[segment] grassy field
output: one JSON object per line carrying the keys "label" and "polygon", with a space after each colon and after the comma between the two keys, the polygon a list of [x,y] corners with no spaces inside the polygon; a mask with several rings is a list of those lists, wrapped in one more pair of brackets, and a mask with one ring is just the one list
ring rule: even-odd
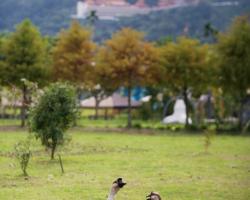
{"label": "grassy field", "polygon": [[[99,119],[97,120],[92,120],[85,117],[80,118],[77,122],[77,126],[87,128],[123,128],[127,126],[127,121],[126,116],[120,116],[110,120]],[[149,128],[156,129],[165,127],[166,126],[160,122],[162,121],[158,120],[153,120],[145,121],[137,119],[134,119],[133,122],[134,127],[139,125],[142,128]],[[20,119],[0,119],[0,126],[20,126],[21,122]]]}
{"label": "grassy field", "polygon": [[34,139],[32,147],[33,154],[28,171],[30,176],[27,181],[22,177],[19,166],[13,155],[13,147],[16,142],[28,136],[26,132],[0,132],[0,199],[7,200],[92,200],[106,199],[112,180],[118,177],[123,177],[128,184],[118,193],[117,200],[136,200],[145,199],[145,195],[151,191],[159,191],[164,200],[217,200],[221,199],[230,200],[245,200],[250,199],[250,138],[241,136],[216,136],[213,140],[208,153],[204,153],[204,137],[200,135],[175,134],[171,133],[147,135],[134,133],[87,133],[79,131],[70,131],[72,139],[65,147],[59,150],[62,156],[66,173],[61,175],[58,160],[50,161],[48,153],[41,147],[39,142]]}
{"label": "grassy field", "polygon": [[[120,113],[112,114],[114,112],[111,110],[108,111],[108,115],[109,119],[108,120],[104,120],[104,110],[100,109],[99,114],[100,118],[97,120],[89,119],[90,116],[94,116],[95,112],[93,109],[82,109],[81,111],[80,109],[80,114],[78,119],[77,122],[77,126],[88,128],[122,128],[127,126],[127,115],[126,111],[124,111]],[[138,126],[138,125],[142,128],[151,128],[155,129],[165,127],[161,122],[161,119],[159,118],[146,121],[141,120],[140,117],[133,116],[133,125]],[[22,123],[20,119],[9,118],[11,119],[0,119],[0,126],[18,126]],[[9,114],[13,111],[9,111],[8,114]],[[112,119],[109,118],[112,116]],[[135,112],[134,110],[133,113]]]}

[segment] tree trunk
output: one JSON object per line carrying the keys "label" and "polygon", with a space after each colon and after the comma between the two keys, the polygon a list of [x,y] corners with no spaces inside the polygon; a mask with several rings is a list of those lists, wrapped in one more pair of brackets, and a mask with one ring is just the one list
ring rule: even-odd
{"label": "tree trunk", "polygon": [[239,118],[238,116],[239,120],[239,123],[238,127],[239,125],[239,130],[242,131],[244,126],[243,111],[244,111],[243,106],[244,108],[243,98],[241,98],[239,112]]}
{"label": "tree trunk", "polygon": [[[81,97],[81,91],[77,86],[77,88],[76,92],[77,96],[76,102],[77,106],[79,109],[80,111]],[[77,121],[78,117],[77,116],[74,120],[73,125],[75,128],[77,125]]]}
{"label": "tree trunk", "polygon": [[27,88],[24,84],[23,86],[22,91],[23,98],[22,100],[21,115],[21,127],[24,127],[25,125],[26,114],[27,102]]}
{"label": "tree trunk", "polygon": [[186,114],[186,118],[185,127],[187,128],[189,125],[189,114],[188,99],[187,89],[188,88],[184,87],[183,92],[185,106]]}
{"label": "tree trunk", "polygon": [[97,95],[93,97],[95,97],[95,119],[98,119],[99,115],[98,111],[100,110],[98,110],[99,106],[99,101]]}
{"label": "tree trunk", "polygon": [[64,172],[63,163],[61,157],[61,155],[58,155],[61,169],[62,175]]}
{"label": "tree trunk", "polygon": [[162,119],[163,118],[164,119],[168,113],[168,110],[169,106],[173,101],[173,99],[171,98],[168,100],[167,101],[164,106],[163,111]]}
{"label": "tree trunk", "polygon": [[52,143],[51,156],[51,160],[54,160],[54,154],[56,149],[57,143],[57,142],[53,140]]}
{"label": "tree trunk", "polygon": [[132,123],[131,110],[131,86],[129,86],[128,89],[128,117],[127,128],[131,128],[132,127]]}
{"label": "tree trunk", "polygon": [[105,112],[105,120],[109,119],[108,118],[108,109],[106,107]]}
{"label": "tree trunk", "polygon": [[210,119],[214,117],[213,115],[212,104],[212,95],[210,91],[209,91],[207,95],[208,95],[207,104],[207,117]]}
{"label": "tree trunk", "polygon": [[23,171],[23,174],[26,178],[28,175],[28,174],[26,170],[26,167]]}

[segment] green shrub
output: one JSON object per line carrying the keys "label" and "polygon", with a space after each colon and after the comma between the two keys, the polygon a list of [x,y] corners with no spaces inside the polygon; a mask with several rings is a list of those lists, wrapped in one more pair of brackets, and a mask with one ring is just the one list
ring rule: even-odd
{"label": "green shrub", "polygon": [[141,129],[142,127],[143,126],[139,123],[136,123],[132,126],[137,129]]}
{"label": "green shrub", "polygon": [[139,117],[143,120],[149,120],[152,116],[152,111],[150,103],[143,103],[143,104],[139,110]]}
{"label": "green shrub", "polygon": [[30,116],[30,127],[31,131],[35,132],[35,136],[41,140],[42,145],[46,146],[46,147],[51,149],[51,159],[54,159],[54,155],[57,145],[63,144],[65,140],[64,134],[66,130],[72,126],[76,119],[78,115],[77,114],[76,93],[74,87],[64,83],[54,83],[49,86],[45,91],[45,92],[41,97],[38,103],[32,110]]}

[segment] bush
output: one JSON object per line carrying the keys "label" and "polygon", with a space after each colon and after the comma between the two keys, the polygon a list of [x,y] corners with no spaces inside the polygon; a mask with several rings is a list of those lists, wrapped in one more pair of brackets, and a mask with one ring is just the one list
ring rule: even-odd
{"label": "bush", "polygon": [[152,111],[150,103],[143,103],[143,104],[139,110],[139,115],[142,120],[149,120],[152,116]]}
{"label": "bush", "polygon": [[54,155],[57,145],[63,144],[65,140],[64,134],[66,130],[72,126],[76,119],[78,115],[77,114],[76,93],[74,88],[68,84],[62,83],[54,83],[49,86],[41,97],[38,103],[32,110],[30,116],[30,129],[35,132],[36,138],[40,138],[42,145],[46,146],[46,147],[51,149],[51,159],[54,159]]}
{"label": "bush", "polygon": [[136,123],[132,126],[137,129],[141,129],[142,127],[143,126],[139,123]]}

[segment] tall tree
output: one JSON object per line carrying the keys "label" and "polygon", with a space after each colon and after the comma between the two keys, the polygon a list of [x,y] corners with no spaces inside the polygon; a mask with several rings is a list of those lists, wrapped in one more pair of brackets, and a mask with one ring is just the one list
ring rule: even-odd
{"label": "tall tree", "polygon": [[128,91],[128,123],[127,125],[129,129],[132,125],[131,118],[131,92],[133,87],[135,86],[152,84],[156,82],[160,73],[160,68],[158,64],[159,56],[158,49],[151,43],[144,41],[144,37],[143,34],[132,29],[125,28],[120,31],[114,34],[113,37],[105,42],[105,46],[101,49],[99,57],[102,64],[105,68],[110,74],[110,85],[112,82],[117,85],[126,87]]}
{"label": "tall tree", "polygon": [[222,87],[225,92],[234,96],[241,106],[240,107],[239,114],[240,128],[242,128],[242,102],[246,95],[247,91],[250,87],[250,24],[250,20],[249,16],[242,16],[235,19],[233,23],[227,32],[219,34],[218,41],[217,49],[219,61],[220,71],[220,82]]}
{"label": "tall tree", "polygon": [[95,24],[99,19],[99,18],[96,11],[94,10],[92,10],[89,14],[86,19],[88,23],[91,27],[95,26]]}
{"label": "tall tree", "polygon": [[177,91],[182,93],[186,107],[186,126],[190,125],[189,124],[189,120],[190,113],[188,95],[188,89],[199,90],[203,85],[207,83],[206,79],[206,75],[208,71],[207,64],[206,66],[207,58],[208,47],[200,44],[198,40],[191,39],[183,37],[178,38],[176,43],[174,42],[169,42],[164,46],[161,47],[162,57],[162,63],[165,68],[166,72],[165,79],[168,82],[164,83],[167,84]]}
{"label": "tall tree", "polygon": [[59,35],[57,43],[53,50],[53,77],[57,80],[66,80],[71,82],[78,87],[84,83],[88,78],[93,68],[92,64],[95,51],[95,44],[91,40],[91,32],[81,27],[81,26],[77,21],[73,21],[70,28],[67,30],[62,31]]}
{"label": "tall tree", "polygon": [[1,34],[0,36],[0,90],[1,88],[2,80],[4,76],[3,69],[4,59],[3,44],[3,38]]}
{"label": "tall tree", "polygon": [[4,75],[3,82],[7,85],[14,85],[22,90],[22,104],[21,117],[22,121],[21,126],[25,125],[26,110],[30,102],[29,100],[27,87],[21,79],[26,79],[33,82],[37,82],[39,84],[43,84],[48,76],[49,71],[46,62],[46,44],[47,44],[36,27],[28,20],[24,20],[23,22],[16,27],[16,31],[10,35],[6,43],[4,51],[5,59],[4,70]]}

